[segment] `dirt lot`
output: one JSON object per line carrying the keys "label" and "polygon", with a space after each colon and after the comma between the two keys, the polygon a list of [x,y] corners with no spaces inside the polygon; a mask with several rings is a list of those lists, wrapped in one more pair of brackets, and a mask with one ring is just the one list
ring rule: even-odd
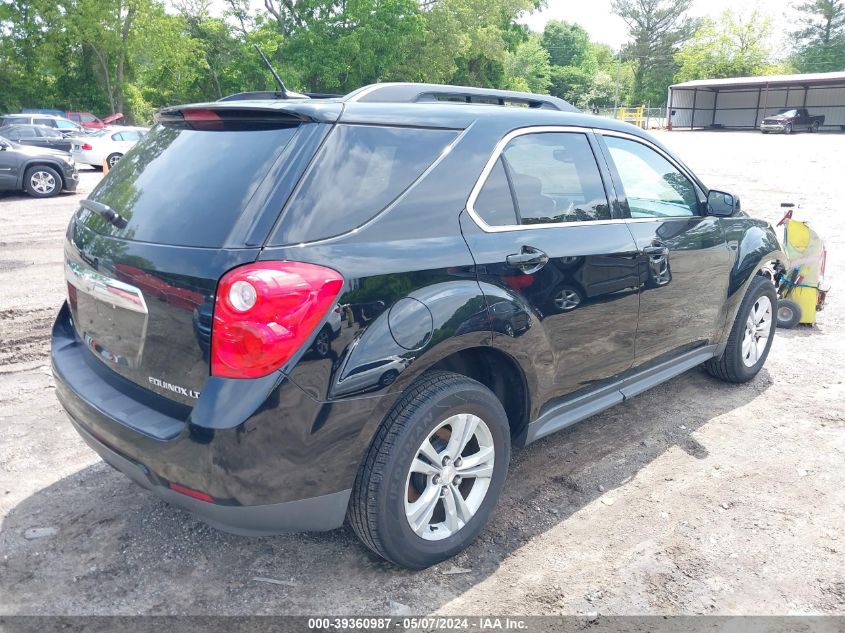
{"label": "dirt lot", "polygon": [[[661,135],[710,186],[738,192],[747,211],[772,221],[779,219],[781,201],[794,200],[827,238],[834,291],[817,327],[778,333],[768,364],[754,381],[741,387],[722,385],[697,369],[571,429],[537,443],[515,455],[504,497],[481,539],[455,560],[419,573],[400,571],[372,556],[346,528],[331,533],[250,539],[223,534],[160,502],[99,461],[70,428],[54,396],[48,361],[48,332],[63,297],[62,236],[78,196],[67,195],[46,202],[0,193],[0,614],[195,614],[336,613],[571,614],[683,614],[845,613],[845,286],[835,284],[845,265],[845,226],[840,205],[845,198],[842,157],[845,135],[763,136],[755,133],[675,132]],[[96,184],[99,173],[84,172],[80,190],[84,194]]]}

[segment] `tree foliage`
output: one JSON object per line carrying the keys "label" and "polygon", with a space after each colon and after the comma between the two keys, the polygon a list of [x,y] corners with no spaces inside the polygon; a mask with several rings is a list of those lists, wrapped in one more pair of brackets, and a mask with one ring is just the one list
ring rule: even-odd
{"label": "tree foliage", "polygon": [[[272,77],[256,56],[251,44],[258,44],[268,54],[292,90],[344,93],[367,83],[389,80],[451,82],[485,86],[519,85],[543,91],[548,84],[548,60],[543,64],[544,51],[517,19],[538,6],[540,0],[438,0],[421,4],[418,0],[264,0],[264,10],[252,15],[249,0],[170,0],[166,8],[163,0],[1,0],[0,17],[0,110],[6,112],[31,107],[90,110],[100,115],[123,110],[129,120],[148,121],[154,108],[179,102],[212,100],[233,92],[274,88]],[[212,15],[210,8],[218,9],[225,6],[224,15]],[[515,75],[507,76],[506,65]]]}
{"label": "tree foliage", "polygon": [[797,68],[803,72],[825,72],[845,70],[845,0],[812,0],[801,4],[796,7],[799,13],[797,22],[799,27],[793,34],[795,49],[794,62]]}
{"label": "tree foliage", "polygon": [[634,63],[632,95],[633,101],[659,103],[665,100],[666,88],[670,83],[677,69],[674,57],[682,42],[694,32],[694,23],[686,16],[693,0],[612,0],[612,10],[624,20],[629,30],[630,42],[622,49],[623,56]]}
{"label": "tree foliage", "polygon": [[763,75],[782,69],[772,64],[772,55],[767,45],[772,33],[772,20],[755,9],[745,20],[728,9],[721,16],[718,22],[710,20],[703,20],[693,36],[684,44],[675,56],[675,60],[680,67],[675,77],[675,81],[684,81],[706,78],[718,78]]}

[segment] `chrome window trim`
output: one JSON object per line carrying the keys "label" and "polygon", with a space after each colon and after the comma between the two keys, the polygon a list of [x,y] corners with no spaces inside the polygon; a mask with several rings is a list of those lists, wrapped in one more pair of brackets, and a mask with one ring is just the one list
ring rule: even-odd
{"label": "chrome window trim", "polygon": [[596,128],[560,125],[545,125],[543,126],[530,126],[513,130],[507,134],[498,142],[469,195],[466,205],[466,210],[477,226],[485,232],[494,233],[537,229],[603,225],[612,224],[652,222],[669,220],[702,218],[702,215],[635,218],[614,218],[602,220],[596,220],[519,225],[488,225],[474,208],[475,202],[500,156],[509,142],[515,138],[529,134],[562,132],[560,133],[578,133],[588,136],[591,132],[597,135],[612,135],[642,143],[656,151],[693,183],[695,189],[701,189],[696,179],[690,176],[688,170],[682,168],[665,152],[648,140],[626,132]]}

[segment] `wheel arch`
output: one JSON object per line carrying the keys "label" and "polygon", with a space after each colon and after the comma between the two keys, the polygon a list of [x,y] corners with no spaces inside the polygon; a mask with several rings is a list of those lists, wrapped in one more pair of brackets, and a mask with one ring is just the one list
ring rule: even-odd
{"label": "wheel arch", "polygon": [[767,276],[764,271],[769,265],[774,265],[776,270],[782,270],[787,260],[785,253],[778,248],[745,263],[739,270],[736,266],[732,272],[731,289],[726,304],[726,321],[718,343],[716,354],[717,358],[723,353],[727,345],[729,335],[738,311],[752,281],[756,276]]}
{"label": "wheel arch", "polygon": [[20,167],[17,186],[21,189],[23,188],[26,174],[32,167],[45,166],[50,168],[58,173],[61,184],[61,189],[64,189],[66,184],[62,166],[58,162],[47,159],[35,158],[25,162],[21,167]]}

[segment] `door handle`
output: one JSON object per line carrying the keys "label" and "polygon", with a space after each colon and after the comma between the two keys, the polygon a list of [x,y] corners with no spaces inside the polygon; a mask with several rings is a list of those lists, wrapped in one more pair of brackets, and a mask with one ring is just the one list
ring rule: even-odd
{"label": "door handle", "polygon": [[548,262],[549,258],[545,252],[530,246],[523,246],[520,253],[508,255],[505,259],[509,265],[519,269],[526,274],[532,274],[538,271]]}
{"label": "door handle", "polygon": [[643,253],[648,256],[653,257],[665,257],[669,255],[669,249],[666,245],[654,244],[656,245],[648,246],[643,248]]}

